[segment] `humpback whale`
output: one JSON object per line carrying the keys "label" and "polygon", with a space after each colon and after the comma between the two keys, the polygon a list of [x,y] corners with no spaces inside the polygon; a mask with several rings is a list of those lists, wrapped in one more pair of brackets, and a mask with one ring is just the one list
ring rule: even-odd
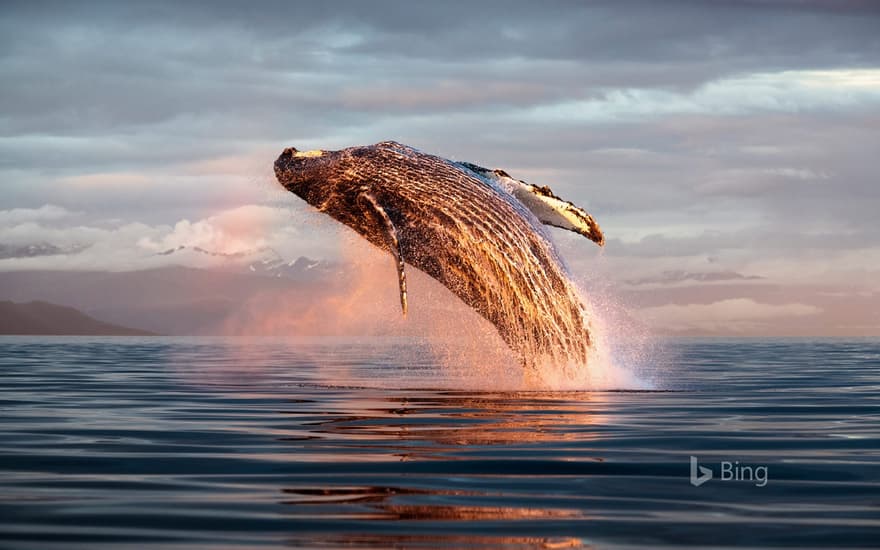
{"label": "humpback whale", "polygon": [[351,147],[335,151],[284,149],[273,165],[278,182],[321,212],[350,227],[373,245],[390,254],[395,261],[402,313],[407,314],[406,267],[411,266],[433,277],[494,325],[505,343],[520,357],[524,366],[537,365],[549,360],[558,365],[586,364],[591,348],[590,319],[544,224],[571,230],[603,246],[604,235],[589,213],[555,195],[549,187],[532,185],[511,177],[506,171],[442,158],[390,140],[372,145]]}

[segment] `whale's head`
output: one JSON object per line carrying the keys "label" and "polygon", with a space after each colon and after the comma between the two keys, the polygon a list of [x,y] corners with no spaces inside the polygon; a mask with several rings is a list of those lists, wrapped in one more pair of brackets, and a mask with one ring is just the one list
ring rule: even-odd
{"label": "whale's head", "polygon": [[337,152],[320,150],[300,151],[292,147],[284,149],[275,162],[274,169],[277,180],[288,190],[301,198],[311,205],[318,207],[327,202],[328,198],[336,194],[335,184],[336,178],[330,177],[337,164]]}
{"label": "whale's head", "polygon": [[387,215],[364,183],[365,168],[369,163],[363,162],[364,150],[327,151],[323,150],[303,151],[290,147],[284,150],[275,161],[274,169],[277,180],[285,188],[319,211],[348,226],[372,243],[382,246],[387,242]]}

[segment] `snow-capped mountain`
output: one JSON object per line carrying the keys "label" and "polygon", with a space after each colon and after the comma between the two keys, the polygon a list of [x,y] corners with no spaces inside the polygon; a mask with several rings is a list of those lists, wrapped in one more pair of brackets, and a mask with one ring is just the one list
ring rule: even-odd
{"label": "snow-capped mountain", "polygon": [[324,260],[317,260],[302,256],[292,260],[286,260],[275,252],[274,256],[267,256],[255,262],[248,263],[246,269],[252,273],[281,278],[281,277],[299,280],[315,280],[337,274],[341,271],[341,266],[335,263]]}
{"label": "snow-capped mountain", "polygon": [[197,246],[187,246],[183,245],[157,253],[164,256],[191,254],[207,255],[223,260],[220,265],[212,268],[230,272],[240,272],[258,275],[309,281],[341,273],[341,266],[337,263],[319,259],[313,259],[303,256],[293,259],[284,258],[274,249],[267,247],[231,253],[225,253],[208,250]]}

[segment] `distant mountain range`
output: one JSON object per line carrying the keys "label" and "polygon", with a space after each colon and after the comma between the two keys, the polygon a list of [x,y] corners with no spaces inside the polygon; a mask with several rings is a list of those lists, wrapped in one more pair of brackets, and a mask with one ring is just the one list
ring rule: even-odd
{"label": "distant mountain range", "polygon": [[286,260],[280,257],[265,258],[257,262],[247,264],[247,270],[252,273],[267,275],[279,278],[284,277],[300,281],[315,281],[330,276],[337,276],[342,274],[342,266],[322,260],[315,260],[302,256],[294,260]]}
{"label": "distant mountain range", "polygon": [[[218,269],[203,269],[175,266],[127,272],[41,271],[0,272],[0,300],[26,301],[40,300],[73,308],[100,322],[163,335],[274,335],[281,336],[419,334],[435,332],[441,319],[450,320],[446,332],[488,323],[434,280],[416,270],[409,273],[413,308],[405,319],[400,313],[397,278],[393,263],[381,255],[354,265],[300,258],[292,261],[265,258],[250,262],[235,262]],[[70,328],[68,334],[83,333]]]}
{"label": "distant mountain range", "polygon": [[95,319],[73,308],[40,301],[34,301],[26,303],[17,303],[9,301],[0,301],[0,334],[13,335],[150,335],[154,333],[103,322]]}
{"label": "distant mountain range", "polygon": [[[391,260],[378,252],[344,263],[300,257],[289,261],[268,248],[231,259],[220,267],[205,269],[174,266],[130,272],[76,271],[22,271],[0,272],[0,300],[23,302],[42,301],[77,310],[83,317],[50,329],[70,334],[96,334],[93,323],[103,323],[108,335],[124,329],[167,335],[420,335],[475,327],[487,322],[427,275],[413,269],[408,272],[411,308],[406,320],[400,316],[397,277]],[[732,273],[704,276],[681,272],[667,272],[658,277],[641,279],[607,297],[601,285],[596,290],[586,287],[605,324],[620,334],[649,332],[628,314],[649,311],[650,331],[664,334],[701,335],[877,335],[880,292],[842,296],[830,287],[805,288]],[[2,314],[5,333],[27,325],[32,332],[45,325],[33,325],[8,301]],[[166,255],[210,253],[187,249],[175,249]],[[822,314],[803,314],[802,302]],[[754,321],[747,316],[751,308],[759,308]],[[782,316],[791,303],[800,308]],[[34,254],[50,251],[35,247]]]}
{"label": "distant mountain range", "polygon": [[161,256],[169,256],[193,253],[226,259],[229,263],[224,267],[216,268],[222,271],[255,273],[277,277],[285,277],[298,280],[319,278],[331,274],[337,274],[340,270],[340,265],[322,260],[315,260],[302,256],[292,260],[285,259],[276,251],[269,247],[260,248],[232,253],[224,253],[208,250],[198,246],[181,246],[156,253]]}
{"label": "distant mountain range", "polygon": [[202,269],[174,266],[140,271],[118,272],[54,271],[28,271],[0,272],[0,300],[23,302],[38,300],[73,308],[101,322],[153,333],[171,335],[220,335],[229,333],[228,322],[258,297],[272,296],[301,297],[303,302],[312,301],[326,294],[330,288],[344,280],[345,276],[340,265],[302,257],[292,261],[263,260],[248,264],[239,264],[222,269]]}

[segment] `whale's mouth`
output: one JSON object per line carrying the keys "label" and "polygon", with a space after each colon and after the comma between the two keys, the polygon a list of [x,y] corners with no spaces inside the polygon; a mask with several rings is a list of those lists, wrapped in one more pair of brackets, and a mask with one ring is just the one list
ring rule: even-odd
{"label": "whale's mouth", "polygon": [[293,147],[288,147],[283,150],[274,163],[274,168],[275,174],[279,182],[287,189],[293,191],[293,187],[302,182],[304,178],[315,166],[314,162],[319,160],[327,154],[327,151],[319,150],[300,151]]}

